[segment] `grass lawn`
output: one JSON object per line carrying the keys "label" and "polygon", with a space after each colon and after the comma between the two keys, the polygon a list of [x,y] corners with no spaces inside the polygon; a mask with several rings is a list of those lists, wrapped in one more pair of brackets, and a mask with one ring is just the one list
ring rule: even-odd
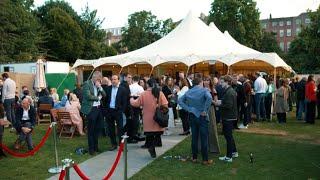
{"label": "grass lawn", "polygon": [[[51,134],[47,141],[41,149],[33,156],[25,158],[16,158],[10,155],[5,158],[0,159],[0,169],[1,179],[44,179],[53,175],[48,173],[48,169],[55,165],[53,137],[51,132]],[[75,154],[75,149],[79,147],[83,147],[87,148],[87,136],[80,137],[75,135],[73,139],[58,139],[59,164],[61,163],[61,159],[70,158],[74,160],[77,163],[83,162],[83,161],[92,157],[87,153],[84,155],[79,155]],[[47,129],[48,125],[43,124],[36,127],[35,132],[33,139],[35,145],[38,144],[45,133]],[[12,149],[13,148],[13,144],[17,137],[15,134],[9,132],[9,129],[5,129],[4,139],[4,143]],[[106,150],[108,146],[106,138],[100,138],[99,143],[99,148],[102,150]],[[20,152],[25,152],[27,148],[26,147]]]}
{"label": "grass lawn", "polygon": [[[235,132],[234,135],[239,153],[240,157],[236,159],[231,163],[220,162],[217,155],[209,155],[216,163],[211,166],[204,166],[200,164],[194,164],[189,161],[183,162],[176,159],[165,159],[162,157],[170,155],[175,156],[181,155],[186,156],[191,156],[190,137],[179,144],[132,177],[133,180],[138,179],[320,179],[320,120],[316,121],[316,125],[309,125],[295,121],[292,113],[289,113],[288,124],[282,125],[272,122],[256,123],[250,126],[246,133],[242,130]],[[223,155],[226,151],[226,144],[223,136],[219,134],[219,140]],[[254,158],[254,162],[250,163],[249,153],[253,153]],[[265,129],[270,134],[262,134]],[[249,131],[251,129],[256,131]]]}

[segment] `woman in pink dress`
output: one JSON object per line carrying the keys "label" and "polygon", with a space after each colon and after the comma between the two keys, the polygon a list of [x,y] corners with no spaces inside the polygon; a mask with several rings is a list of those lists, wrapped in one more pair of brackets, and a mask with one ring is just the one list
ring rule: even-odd
{"label": "woman in pink dress", "polygon": [[69,95],[68,100],[65,107],[66,111],[70,113],[71,119],[73,123],[77,126],[78,133],[82,136],[86,134],[83,132],[83,121],[81,116],[80,115],[80,111],[79,111],[81,107],[79,100],[75,94],[69,92],[68,97]]}
{"label": "woman in pink dress", "polygon": [[147,82],[147,90],[142,93],[137,100],[131,98],[130,101],[131,105],[135,107],[139,107],[142,106],[143,110],[143,125],[144,133],[146,136],[146,146],[152,158],[156,158],[155,146],[155,142],[157,138],[161,138],[161,134],[163,133],[164,129],[165,128],[160,127],[157,122],[155,122],[153,118],[154,116],[157,105],[157,101],[159,100],[159,106],[162,105],[166,107],[168,107],[168,102],[164,94],[161,92],[154,79],[149,79]]}

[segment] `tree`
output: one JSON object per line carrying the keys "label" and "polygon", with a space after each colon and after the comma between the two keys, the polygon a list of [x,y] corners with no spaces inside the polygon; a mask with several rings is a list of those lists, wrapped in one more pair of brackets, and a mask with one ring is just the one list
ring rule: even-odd
{"label": "tree", "polygon": [[253,0],[215,0],[211,5],[211,9],[209,13],[208,24],[213,21],[223,33],[226,29],[233,38],[234,36],[236,40],[242,44],[255,49],[259,49],[260,45],[261,35],[260,23],[259,18],[260,14],[256,6],[256,2],[253,2]]}
{"label": "tree", "polygon": [[87,4],[84,11],[81,15],[81,21],[80,25],[82,29],[85,41],[84,44],[84,49],[81,58],[86,59],[96,59],[102,57],[106,55],[105,47],[105,42],[106,34],[105,30],[101,29],[101,24],[103,23],[104,19],[100,20],[102,19],[97,18],[97,10],[90,11],[90,10]]}
{"label": "tree", "polygon": [[48,53],[49,59],[54,59],[64,61],[73,62],[82,55],[83,49],[84,40],[81,27],[77,23],[70,15],[60,8],[56,7],[49,10],[48,14],[43,18],[47,29],[50,30],[50,36],[45,44],[46,49],[49,49]]}
{"label": "tree", "polygon": [[23,0],[5,0],[0,2],[0,62],[19,61],[28,61],[33,59],[39,55],[39,51],[38,47],[42,40],[41,34],[42,30],[40,25],[37,21],[36,17],[32,14],[30,8],[34,1]]}
{"label": "tree", "polygon": [[146,11],[142,11],[131,14],[128,19],[128,27],[124,27],[122,30],[122,39],[121,43],[122,43],[124,47],[127,47],[129,51],[135,50],[150,44],[155,41],[159,39],[171,31],[174,26],[172,20],[170,19],[163,21],[157,20],[157,17],[150,12]]}
{"label": "tree", "polygon": [[258,50],[262,52],[275,52],[279,54],[282,54],[282,52],[279,46],[275,37],[276,33],[270,32],[262,31],[262,34],[260,48]]}
{"label": "tree", "polygon": [[308,15],[311,20],[310,26],[304,27],[299,35],[291,44],[289,50],[289,57],[290,61],[289,62],[291,66],[295,67],[298,72],[307,73],[320,73],[320,5],[317,10],[317,11],[313,12],[309,11]]}

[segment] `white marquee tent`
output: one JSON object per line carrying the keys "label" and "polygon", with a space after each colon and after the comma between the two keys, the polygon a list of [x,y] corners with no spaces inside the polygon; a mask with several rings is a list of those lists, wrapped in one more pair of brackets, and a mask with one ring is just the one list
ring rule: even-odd
{"label": "white marquee tent", "polygon": [[107,64],[116,64],[121,66],[122,68],[132,64],[149,64],[153,67],[161,64],[170,62],[175,63],[183,63],[189,67],[195,64],[205,61],[219,61],[229,66],[233,65],[236,63],[247,60],[257,60],[268,63],[270,65],[274,68],[281,67],[290,71],[291,67],[286,64],[276,53],[262,53],[243,45],[239,43],[230,36],[228,32],[223,33],[212,23],[209,27],[197,17],[196,17],[190,11],[183,21],[173,30],[169,34],[157,41],[140,49],[127,53],[119,55],[92,60],[77,60],[73,67],[74,68],[81,66],[92,66],[95,68]]}

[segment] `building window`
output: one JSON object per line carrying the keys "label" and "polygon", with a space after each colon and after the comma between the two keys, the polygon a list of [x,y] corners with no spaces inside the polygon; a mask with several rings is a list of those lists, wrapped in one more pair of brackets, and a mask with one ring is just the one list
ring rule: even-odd
{"label": "building window", "polygon": [[280,42],[279,45],[281,50],[284,51],[284,42]]}
{"label": "building window", "polygon": [[121,35],[121,29],[118,29],[118,35]]}
{"label": "building window", "polygon": [[309,24],[311,22],[310,18],[306,18],[305,21],[306,24]]}
{"label": "building window", "polygon": [[284,30],[280,30],[279,33],[281,38],[282,37],[284,36]]}
{"label": "building window", "polygon": [[277,26],[277,22],[272,22],[272,26],[274,27]]}
{"label": "building window", "polygon": [[283,26],[284,25],[283,21],[280,21],[279,24],[279,26]]}
{"label": "building window", "polygon": [[301,19],[296,19],[296,24],[299,25],[301,24]]}
{"label": "building window", "polygon": [[296,27],[296,35],[298,36],[300,34],[301,30],[302,29],[298,27],[297,29]]}
{"label": "building window", "polygon": [[286,37],[290,37],[291,35],[291,29],[287,29],[286,35],[288,36]]}
{"label": "building window", "polygon": [[289,40],[287,43],[287,52],[290,48],[290,46],[291,42]]}
{"label": "building window", "polygon": [[266,29],[267,27],[267,23],[263,23],[262,26],[263,29]]}
{"label": "building window", "polygon": [[291,21],[289,20],[286,22],[287,26],[291,26]]}

